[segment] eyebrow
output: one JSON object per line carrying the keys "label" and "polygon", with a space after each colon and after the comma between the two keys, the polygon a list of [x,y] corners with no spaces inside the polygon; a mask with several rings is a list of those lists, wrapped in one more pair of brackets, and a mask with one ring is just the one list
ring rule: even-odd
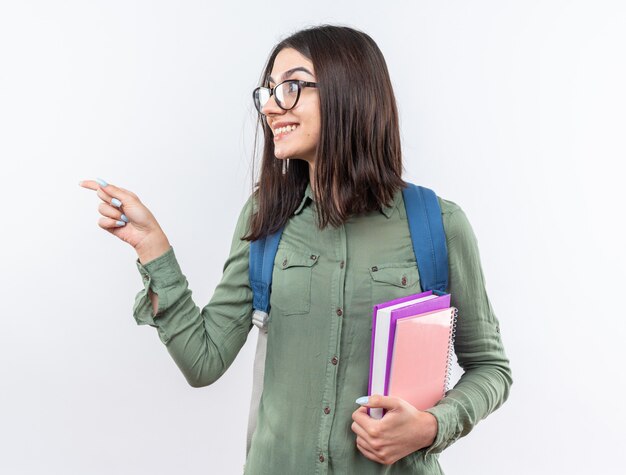
{"label": "eyebrow", "polygon": [[[302,71],[312,76],[314,75],[306,68],[301,66],[299,66],[288,70],[283,73],[282,78],[283,79],[284,79],[290,76],[294,73],[298,71]],[[276,83],[276,82],[271,76],[268,78],[268,82],[271,82]]]}

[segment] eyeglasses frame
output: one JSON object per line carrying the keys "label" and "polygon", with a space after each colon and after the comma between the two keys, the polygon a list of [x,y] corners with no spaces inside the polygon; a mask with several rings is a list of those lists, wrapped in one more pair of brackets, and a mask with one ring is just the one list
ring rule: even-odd
{"label": "eyeglasses frame", "polygon": [[[295,101],[292,107],[286,108],[280,105],[278,100],[274,99],[278,107],[285,111],[293,109],[297,104],[303,88],[306,87],[318,88],[318,83],[295,79],[287,79],[276,85],[272,88],[261,86],[254,89],[252,93],[253,100],[256,109],[257,102],[255,99],[255,95],[259,90],[264,89],[269,90],[269,96],[268,101],[274,94],[275,89],[287,82],[293,82],[299,85],[298,89],[298,93]],[[257,109],[260,114],[264,115],[261,110]],[[263,105],[261,109],[265,106]]]}

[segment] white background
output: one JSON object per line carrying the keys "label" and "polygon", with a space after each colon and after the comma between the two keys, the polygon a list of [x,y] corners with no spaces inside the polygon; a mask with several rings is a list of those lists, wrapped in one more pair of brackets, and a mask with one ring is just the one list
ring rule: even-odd
{"label": "white background", "polygon": [[237,216],[251,189],[250,170],[254,117],[251,95],[272,46],[294,30],[324,22],[345,24],[364,30],[376,40],[386,58],[399,104],[407,179],[435,189],[440,196],[458,203],[466,212],[478,237],[489,295],[501,325],[501,333],[513,371],[514,384],[508,402],[440,456],[445,474],[621,474],[625,419],[621,344],[624,337],[624,174],[626,110],[626,6],[620,1],[428,1],[383,3],[370,1],[263,2],[89,1],[4,1],[0,7],[0,201],[3,205],[0,254],[0,472],[8,474],[241,474],[256,329],[227,374],[210,388],[194,389],[188,386],[152,327],[138,327],[132,317],[133,298],[143,287],[132,248],[99,228],[96,193],[77,186],[79,180],[98,177],[136,192],[155,215],[170,239],[199,306],[206,305],[220,277]]}

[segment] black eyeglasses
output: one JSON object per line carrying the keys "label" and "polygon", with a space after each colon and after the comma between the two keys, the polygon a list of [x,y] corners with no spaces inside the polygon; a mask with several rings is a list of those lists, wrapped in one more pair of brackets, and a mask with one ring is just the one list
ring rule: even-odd
{"label": "black eyeglasses", "polygon": [[272,88],[264,87],[258,87],[253,90],[253,98],[255,106],[258,112],[262,114],[262,109],[273,94],[277,104],[282,110],[289,110],[295,107],[299,99],[302,88],[307,87],[317,87],[317,83],[293,79],[286,80]]}

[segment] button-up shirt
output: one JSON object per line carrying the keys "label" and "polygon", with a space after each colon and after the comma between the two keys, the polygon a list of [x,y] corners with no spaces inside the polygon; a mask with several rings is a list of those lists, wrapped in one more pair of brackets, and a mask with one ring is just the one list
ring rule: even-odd
{"label": "button-up shirt", "polygon": [[[298,208],[285,226],[274,263],[263,390],[255,429],[244,470],[249,475],[274,474],[442,474],[437,455],[506,401],[512,381],[511,372],[501,339],[499,324],[487,296],[476,238],[463,210],[454,203],[439,197],[449,257],[449,290],[452,304],[458,311],[454,349],[464,375],[434,407],[426,410],[436,417],[439,428],[434,443],[387,466],[368,459],[358,450],[350,416],[358,407],[354,399],[367,394],[373,305],[422,291],[401,191],[397,192],[391,206],[353,217],[339,227],[317,228],[315,199],[309,184]],[[251,196],[241,211],[221,280],[208,304],[200,309],[196,304],[172,248],[148,263],[135,262],[144,279],[144,288],[137,294],[133,311],[137,323],[156,327],[161,340],[192,387],[211,385],[228,369],[248,337],[252,324],[252,292],[249,281],[249,242],[239,239],[246,234],[255,203]],[[148,289],[158,294],[158,309],[154,316]]]}

